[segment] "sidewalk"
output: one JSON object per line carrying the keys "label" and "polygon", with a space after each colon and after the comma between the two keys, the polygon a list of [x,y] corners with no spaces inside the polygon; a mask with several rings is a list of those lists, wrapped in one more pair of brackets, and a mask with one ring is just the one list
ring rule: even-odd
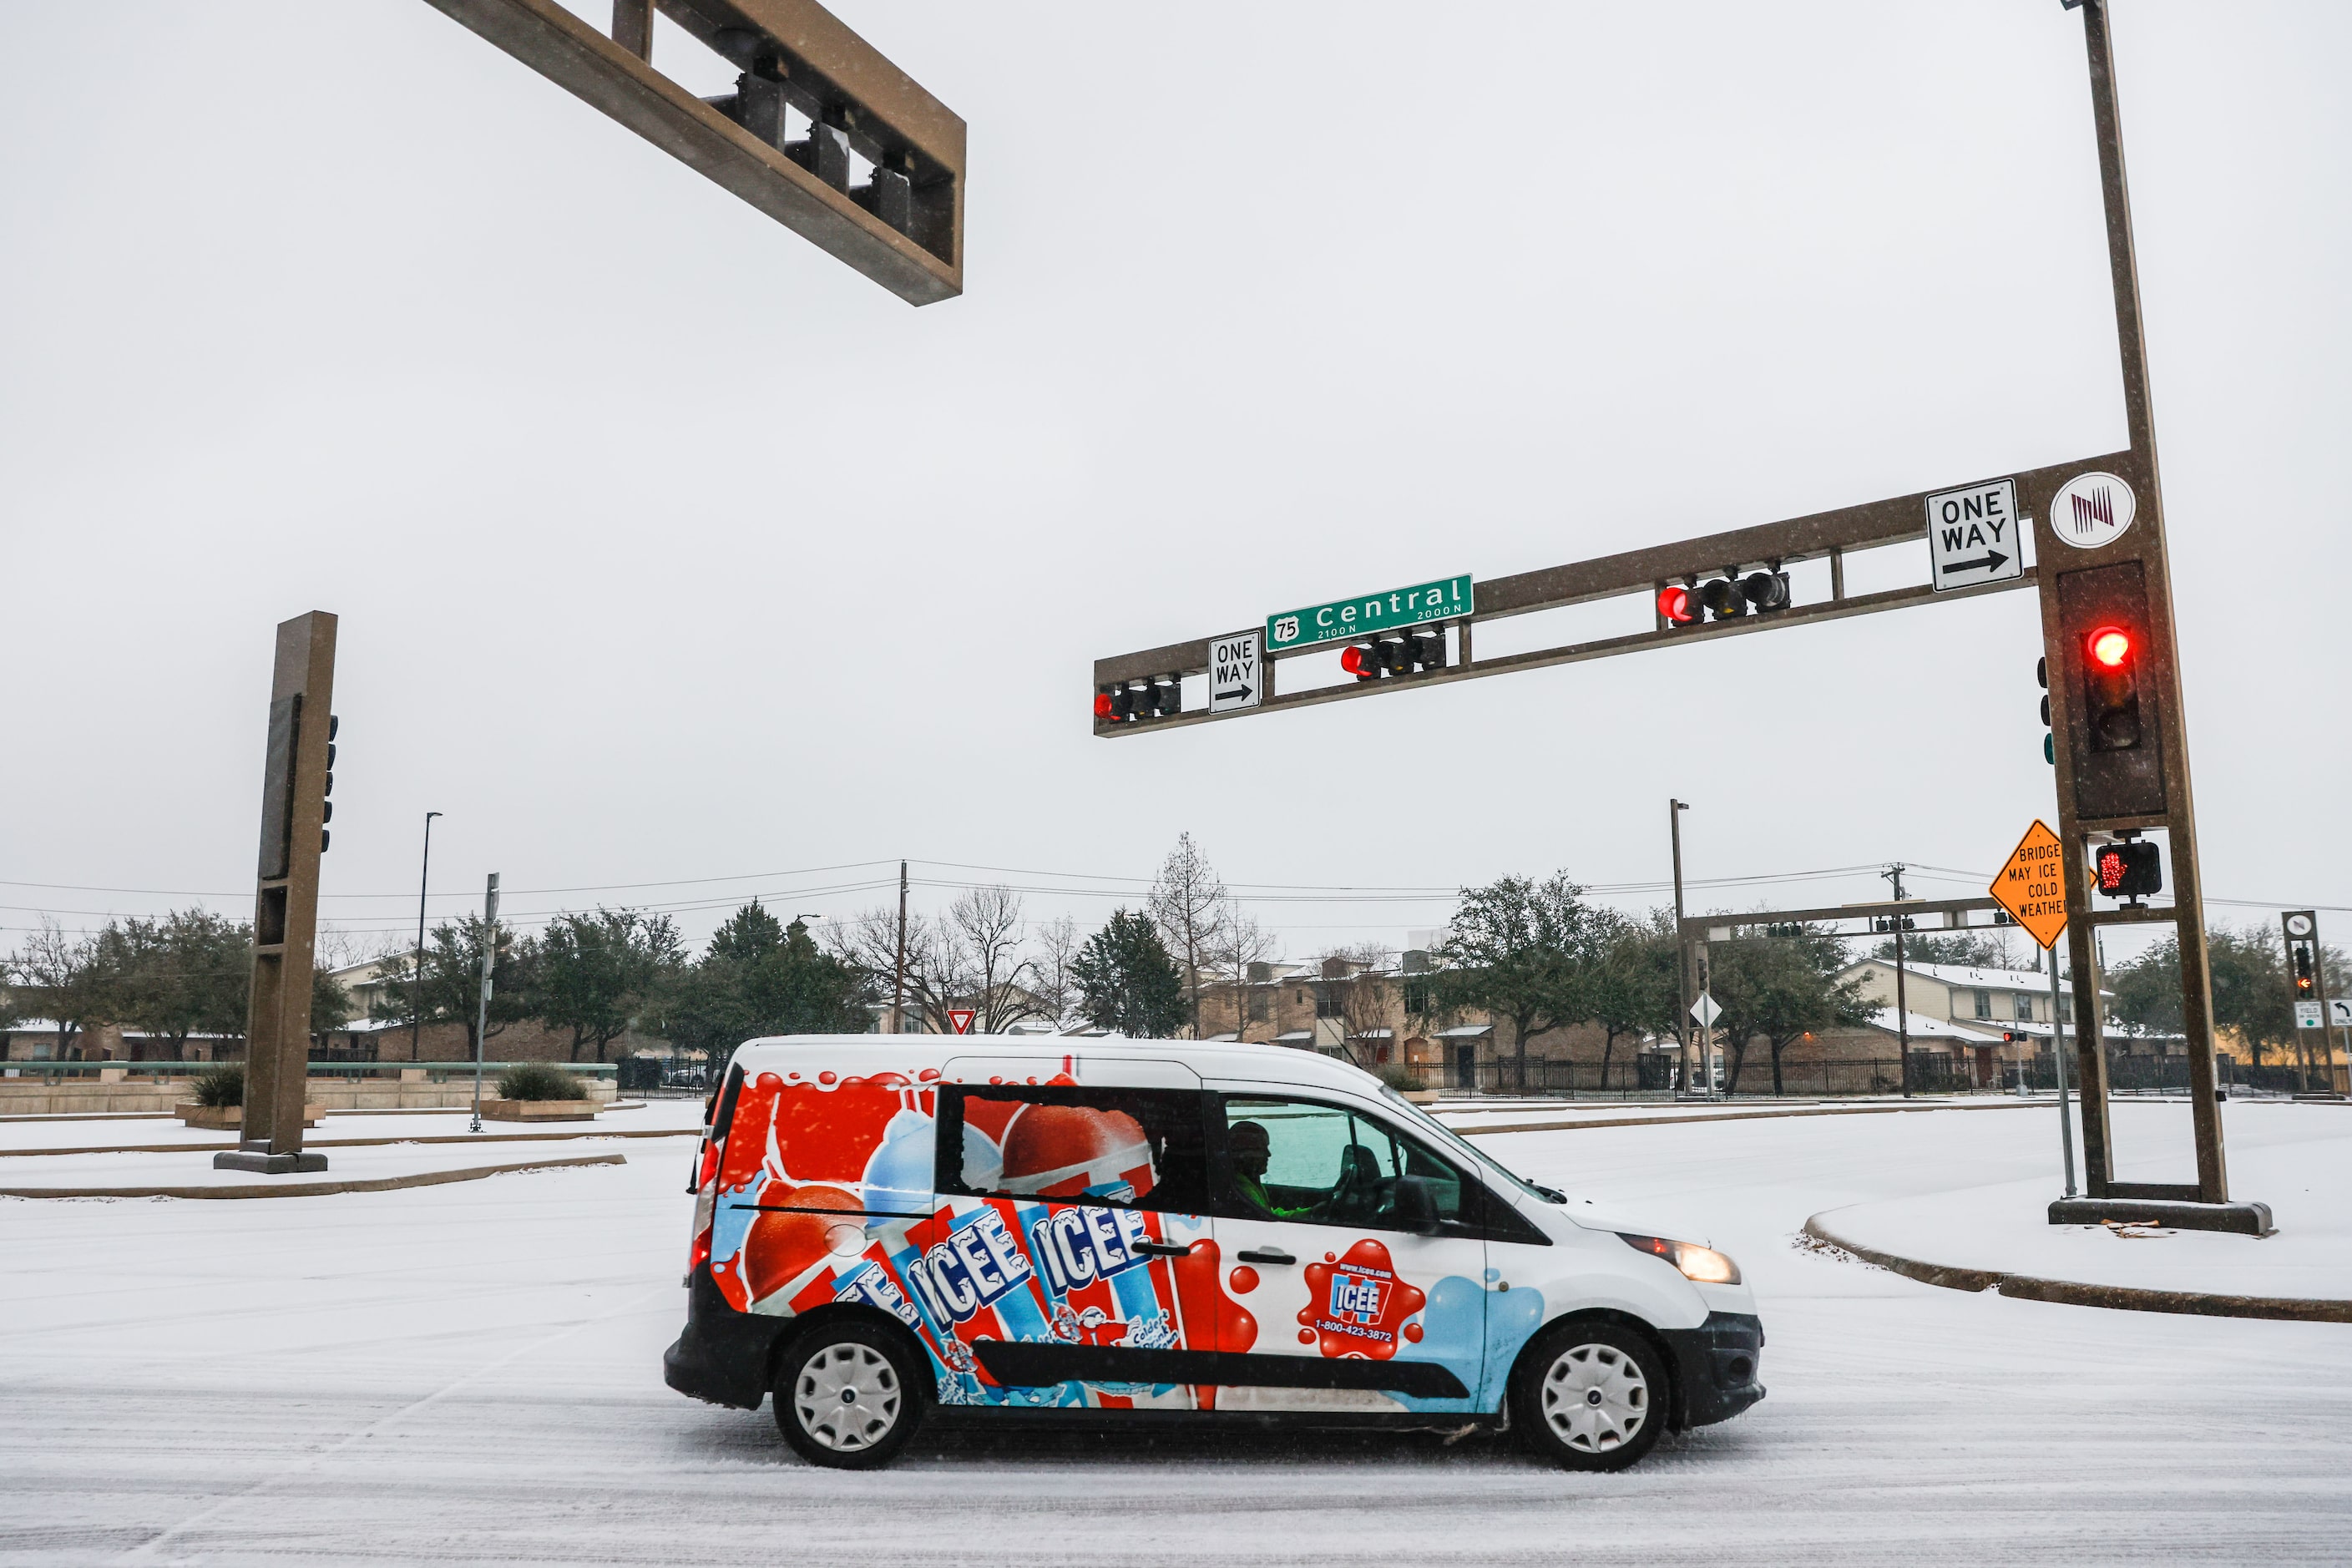
{"label": "sidewalk", "polygon": [[[2126,1310],[2352,1322],[2352,1216],[2341,1196],[2352,1184],[2352,1120],[2316,1107],[2262,1110],[2260,1121],[2232,1117],[2231,1131],[2263,1134],[2234,1140],[2228,1152],[2231,1194],[2271,1205],[2278,1231],[2262,1238],[2137,1226],[2051,1226],[2046,1215],[2058,1184],[2042,1179],[1833,1208],[1811,1216],[1805,1235],[1916,1279],[1965,1290],[1998,1289],[2004,1295]],[[2169,1166],[2136,1169],[2127,1164],[2118,1174],[2132,1180],[2180,1179]]]}

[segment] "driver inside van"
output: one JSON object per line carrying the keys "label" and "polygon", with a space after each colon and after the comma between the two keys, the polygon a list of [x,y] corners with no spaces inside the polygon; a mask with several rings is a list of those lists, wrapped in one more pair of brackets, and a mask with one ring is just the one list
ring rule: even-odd
{"label": "driver inside van", "polygon": [[1293,1218],[1309,1212],[1307,1207],[1285,1208],[1274,1203],[1262,1182],[1271,1162],[1271,1138],[1264,1125],[1248,1120],[1233,1123],[1227,1131],[1234,1194],[1245,1205],[1268,1217],[1277,1219]]}

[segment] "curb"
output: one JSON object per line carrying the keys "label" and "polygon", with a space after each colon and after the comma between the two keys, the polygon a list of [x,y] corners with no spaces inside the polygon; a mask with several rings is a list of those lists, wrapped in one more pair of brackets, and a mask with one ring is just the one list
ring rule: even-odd
{"label": "curb", "polygon": [[[311,1138],[304,1140],[304,1149],[390,1146],[398,1144],[501,1143],[596,1138],[630,1139],[700,1136],[701,1128],[670,1130],[615,1129],[576,1131],[537,1131],[505,1134],[481,1133],[428,1134],[364,1138]],[[0,1161],[22,1157],[129,1153],[214,1152],[237,1150],[242,1144],[234,1142],[215,1143],[177,1143],[17,1149],[0,1148]]]}
{"label": "curb", "polygon": [[2352,1323],[2352,1300],[2250,1296],[2090,1284],[1999,1271],[1932,1264],[1869,1247],[1840,1237],[1823,1224],[1829,1210],[1808,1218],[1802,1235],[1918,1282],[1962,1291],[1992,1291],[2007,1298],[2112,1310],[2298,1321]]}
{"label": "curb", "polygon": [[280,1198],[393,1191],[479,1179],[508,1173],[589,1165],[626,1164],[625,1157],[618,1152],[530,1161],[391,1177],[282,1185],[261,1183],[233,1185],[0,1189],[0,1197],[33,1199],[81,1198],[145,1198],[230,1199]]}

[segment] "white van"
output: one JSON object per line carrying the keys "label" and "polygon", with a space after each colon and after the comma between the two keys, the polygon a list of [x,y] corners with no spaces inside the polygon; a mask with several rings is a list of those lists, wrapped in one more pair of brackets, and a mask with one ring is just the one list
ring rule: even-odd
{"label": "white van", "polygon": [[664,1357],[668,1384],[698,1399],[754,1410],[772,1391],[782,1434],[809,1461],[853,1469],[886,1464],[926,1419],[1202,1424],[1240,1421],[1519,1430],[1537,1451],[1573,1469],[1616,1469],[1637,1461],[1665,1430],[1722,1421],[1758,1401],[1762,1329],[1735,1263],[1702,1244],[1631,1231],[1517,1175],[1356,1068],[1271,1045],[1131,1040],[867,1035],[761,1039],[740,1047],[716,1096],[697,1164],[687,1327]]}

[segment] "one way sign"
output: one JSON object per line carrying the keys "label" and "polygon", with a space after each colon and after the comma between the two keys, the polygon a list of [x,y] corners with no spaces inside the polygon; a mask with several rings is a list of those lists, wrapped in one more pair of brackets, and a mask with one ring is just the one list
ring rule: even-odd
{"label": "one way sign", "polygon": [[1927,521],[1934,590],[1941,593],[2021,577],[2020,521],[2017,517],[2014,479],[2005,479],[1927,497]]}
{"label": "one way sign", "polygon": [[1252,631],[1213,640],[1210,669],[1209,710],[1213,714],[1259,706],[1262,700],[1265,684],[1260,656],[1260,631]]}

